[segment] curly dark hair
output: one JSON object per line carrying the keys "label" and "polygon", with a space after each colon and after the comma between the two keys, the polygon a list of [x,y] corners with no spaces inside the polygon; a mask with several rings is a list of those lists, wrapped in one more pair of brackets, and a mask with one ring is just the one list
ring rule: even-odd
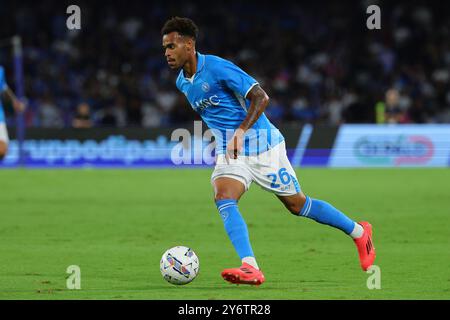
{"label": "curly dark hair", "polygon": [[189,36],[195,40],[197,39],[199,29],[196,25],[192,20],[188,18],[176,17],[172,17],[171,19],[167,20],[162,29],[161,32],[162,35],[168,34],[172,32],[177,32],[181,35],[185,36]]}

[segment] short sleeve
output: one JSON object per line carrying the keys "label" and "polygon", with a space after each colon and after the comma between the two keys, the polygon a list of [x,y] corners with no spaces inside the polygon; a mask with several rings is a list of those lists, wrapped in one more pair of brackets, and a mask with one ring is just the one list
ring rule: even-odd
{"label": "short sleeve", "polygon": [[254,78],[250,76],[240,68],[231,62],[226,60],[222,60],[221,62],[216,64],[215,71],[214,69],[216,78],[226,86],[233,91],[238,93],[245,98],[250,90],[258,83]]}
{"label": "short sleeve", "polygon": [[4,92],[7,88],[7,85],[5,79],[5,74],[4,69],[1,65],[0,68],[0,92]]}

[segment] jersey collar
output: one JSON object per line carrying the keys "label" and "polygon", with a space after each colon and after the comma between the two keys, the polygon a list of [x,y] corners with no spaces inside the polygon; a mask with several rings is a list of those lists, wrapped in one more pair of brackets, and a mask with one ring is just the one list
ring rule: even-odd
{"label": "jersey collar", "polygon": [[196,73],[198,73],[203,69],[205,62],[205,56],[199,52],[197,50],[197,69]]}
{"label": "jersey collar", "polygon": [[[205,56],[197,51],[196,53],[197,57],[197,69],[195,73],[192,77],[192,81],[195,77],[195,75],[202,71],[203,68],[205,63]],[[185,81],[192,82],[187,78],[185,77],[183,69],[180,71]]]}

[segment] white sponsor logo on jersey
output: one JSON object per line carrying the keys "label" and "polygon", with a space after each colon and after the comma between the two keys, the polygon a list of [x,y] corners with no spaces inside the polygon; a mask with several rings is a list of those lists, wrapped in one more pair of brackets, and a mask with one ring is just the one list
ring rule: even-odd
{"label": "white sponsor logo on jersey", "polygon": [[216,106],[220,104],[220,100],[217,95],[213,95],[208,98],[198,100],[194,102],[193,108],[197,111],[202,111],[212,105]]}

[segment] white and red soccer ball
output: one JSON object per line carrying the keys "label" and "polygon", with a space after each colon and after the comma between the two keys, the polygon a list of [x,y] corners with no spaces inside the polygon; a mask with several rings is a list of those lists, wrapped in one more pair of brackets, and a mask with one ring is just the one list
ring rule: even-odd
{"label": "white and red soccer ball", "polygon": [[199,270],[199,260],[197,256],[194,251],[190,248],[183,246],[177,246],[167,250],[163,255],[160,262],[160,270],[162,275],[164,279],[170,283],[177,285],[184,285],[189,283],[195,279],[198,274]]}

